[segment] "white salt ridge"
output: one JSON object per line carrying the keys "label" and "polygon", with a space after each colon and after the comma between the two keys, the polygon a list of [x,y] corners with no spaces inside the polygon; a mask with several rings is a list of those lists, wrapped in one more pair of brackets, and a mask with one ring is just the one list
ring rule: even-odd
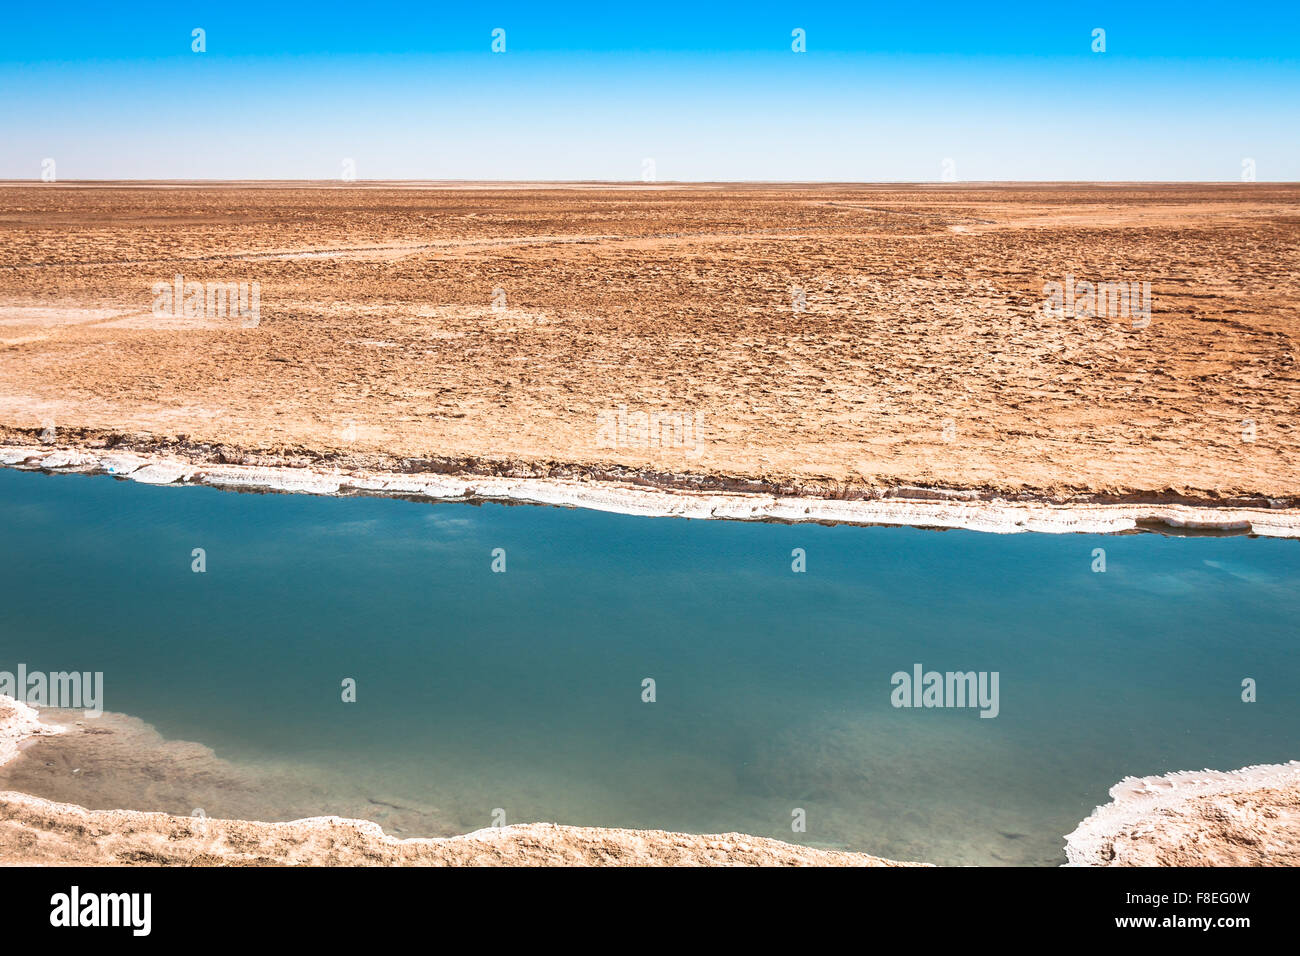
{"label": "white salt ridge", "polygon": [[1281,764],[1261,764],[1230,771],[1180,771],[1162,775],[1143,777],[1125,777],[1108,791],[1112,802],[1098,807],[1064,839],[1068,864],[1073,866],[1094,865],[1105,858],[1105,848],[1116,835],[1165,811],[1175,811],[1187,800],[1224,793],[1300,785],[1300,760]]}
{"label": "white salt ridge", "polygon": [[341,487],[341,476],[323,473],[308,469],[229,465],[218,465],[196,469],[194,480],[214,486],[260,488],[277,491],[323,495],[337,495]]}
{"label": "white salt ridge", "polygon": [[23,743],[32,737],[63,733],[63,728],[45,724],[40,721],[38,711],[23,702],[6,695],[0,695],[0,767],[16,757]]}
{"label": "white salt ridge", "polygon": [[179,481],[191,479],[197,470],[192,467],[173,462],[155,461],[129,472],[121,472],[120,474],[133,480],[148,484],[169,484]]}
{"label": "white salt ridge", "polygon": [[972,499],[968,494],[925,491],[927,498],[900,488],[905,496],[858,500],[781,497],[757,493],[709,493],[659,489],[613,481],[592,482],[568,479],[491,477],[327,471],[310,468],[215,464],[199,465],[158,457],[115,452],[0,447],[0,465],[56,471],[101,471],[151,484],[198,483],[227,488],[242,488],[324,495],[361,494],[409,495],[438,500],[487,499],[575,507],[636,516],[882,525],[976,530],[991,533],[1115,533],[1136,530],[1141,522],[1159,522],[1178,528],[1230,531],[1283,538],[1300,538],[1300,509],[1214,508],[1154,503],[1078,504]]}
{"label": "white salt ridge", "polygon": [[47,453],[41,458],[40,467],[53,470],[72,471],[92,471],[97,470],[101,467],[99,457],[74,450],[55,449]]}
{"label": "white salt ridge", "polygon": [[98,459],[102,468],[111,474],[129,475],[150,464],[150,460],[143,456],[129,452],[121,453],[114,452],[101,455]]}

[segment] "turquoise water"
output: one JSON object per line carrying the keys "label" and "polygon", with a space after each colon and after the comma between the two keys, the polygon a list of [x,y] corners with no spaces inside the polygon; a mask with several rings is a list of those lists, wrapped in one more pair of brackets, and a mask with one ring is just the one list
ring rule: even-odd
{"label": "turquoise water", "polygon": [[[106,709],[141,717],[167,738],[198,741],[260,783],[264,819],[354,810],[358,792],[386,812],[402,807],[400,835],[444,835],[490,825],[498,808],[507,820],[754,834],[940,863],[1062,863],[1061,840],[1123,777],[1300,758],[1300,655],[1294,653],[1300,604],[1300,542],[1259,539],[1016,535],[646,519],[556,508],[232,493],[206,488],[152,487],[101,477],[1,472],[0,477],[0,669],[103,671]],[[999,716],[983,720],[973,708],[893,708],[891,675],[920,663],[928,670],[999,672]],[[223,815],[220,793],[177,797],[144,808]],[[1258,702],[1241,702],[1241,681],[1258,680]],[[340,681],[357,680],[357,702],[342,702]],[[507,573],[492,573],[492,549],[505,548]],[[192,548],[206,549],[206,573],[191,571]],[[793,548],[806,550],[807,572],[791,572]],[[1092,572],[1096,547],[1105,548],[1107,572]],[[643,678],[655,679],[656,701],[642,701]],[[797,808],[806,816],[806,832],[791,829]],[[143,785],[135,803],[161,802]],[[280,770],[296,792],[277,792]]]}

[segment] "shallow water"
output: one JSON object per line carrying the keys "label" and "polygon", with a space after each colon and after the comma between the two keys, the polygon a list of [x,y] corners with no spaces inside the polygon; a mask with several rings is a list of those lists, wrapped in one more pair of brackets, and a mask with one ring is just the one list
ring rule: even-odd
{"label": "shallow water", "polygon": [[[460,833],[504,820],[748,833],[937,863],[1063,863],[1062,840],[1121,777],[1207,767],[1221,769],[1300,758],[1300,656],[1293,653],[1300,600],[1300,542],[1262,539],[1015,535],[646,519],[564,509],[228,493],[201,487],[152,487],[101,477],[1,472],[0,477],[0,670],[104,671],[106,709],[143,718],[165,737],[207,744],[248,787],[228,801],[189,757],[165,765],[170,790],[140,767],[118,776],[112,802],[147,809],[281,819],[374,806],[371,816],[402,836]],[[983,720],[973,708],[893,708],[891,676],[921,662],[926,670],[998,672],[999,716]],[[18,760],[0,776],[57,799],[103,804],[92,775],[72,776],[51,759],[47,786]],[[1242,702],[1242,679],[1258,680],[1258,702]],[[342,679],[357,680],[357,703],[341,702]],[[493,548],[506,548],[507,573],[491,571]],[[793,548],[806,549],[807,572],[791,572]],[[206,549],[206,573],[192,572],[192,548]],[[642,702],[642,679],[655,679],[656,701]],[[1094,548],[1105,548],[1107,571],[1094,573]],[[807,832],[791,829],[801,808]]]}

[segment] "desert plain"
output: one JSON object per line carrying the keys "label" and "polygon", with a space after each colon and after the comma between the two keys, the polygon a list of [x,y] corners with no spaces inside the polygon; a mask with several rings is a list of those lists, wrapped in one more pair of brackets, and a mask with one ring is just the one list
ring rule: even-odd
{"label": "desert plain", "polygon": [[[1289,508],[1299,493],[1300,186],[1272,184],[820,184],[120,183],[0,183],[0,444],[113,447],[248,464],[329,464],[401,471],[605,478],[842,499],[913,487],[1062,502],[1151,500]],[[1044,289],[1063,282],[1150,283],[1148,320],[1119,315],[1051,314]],[[183,282],[257,284],[258,316],[159,314],[157,288]]]}

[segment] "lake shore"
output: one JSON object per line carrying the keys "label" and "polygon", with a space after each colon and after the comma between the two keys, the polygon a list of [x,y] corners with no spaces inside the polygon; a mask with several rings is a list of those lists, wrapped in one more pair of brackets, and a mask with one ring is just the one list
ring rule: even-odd
{"label": "lake shore", "polygon": [[[914,866],[861,853],[819,849],[736,833],[701,835],[662,831],[531,823],[487,828],[455,837],[399,839],[388,835],[377,822],[326,815],[285,822],[261,822],[117,809],[97,810],[13,791],[0,791],[0,865],[146,865],[255,866],[288,865],[347,866],[381,865],[514,866]],[[0,695],[0,767],[42,738],[63,735],[68,728],[43,721],[35,708]],[[194,761],[192,749],[180,759]]]}
{"label": "lake shore", "polygon": [[1252,766],[1233,771],[1187,771],[1143,778],[1127,777],[1110,789],[1111,802],[1098,808],[1066,838],[1066,853],[1071,864],[1121,866],[1300,866],[1300,760],[1284,764]]}
{"label": "lake shore", "polygon": [[1002,534],[1027,532],[1108,534],[1147,531],[1171,534],[1244,534],[1288,538],[1300,538],[1300,510],[1290,501],[1266,499],[1219,503],[1176,496],[1135,496],[1132,501],[1093,495],[1054,500],[1030,496],[1006,497],[989,492],[900,486],[857,497],[816,496],[755,481],[722,482],[691,475],[553,467],[546,469],[502,468],[490,473],[473,473],[474,463],[418,462],[374,458],[318,457],[297,453],[269,454],[177,448],[150,451],[119,440],[111,445],[101,441],[69,446],[29,444],[0,445],[0,466],[57,473],[99,473],[155,485],[197,484],[242,491],[403,497],[439,501],[486,501],[588,508],[613,513],[654,517],[899,526],[971,530]]}
{"label": "lake shore", "polygon": [[283,823],[209,819],[120,810],[96,811],[12,792],[0,792],[0,865],[395,866],[916,866],[858,853],[815,849],[737,833],[700,835],[654,830],[563,826],[544,822],[482,829],[456,838],[395,839],[371,821],[322,816]]}
{"label": "lake shore", "polygon": [[[115,809],[98,810],[10,790],[0,792],[0,865],[259,865],[794,866],[923,866],[854,852],[813,848],[737,833],[700,835],[663,831],[532,823],[486,828],[454,837],[401,839],[388,835],[377,821],[322,815],[280,823]],[[1112,802],[1098,808],[1064,839],[1071,866],[1300,866],[1300,761],[1228,772],[1204,771],[1125,779],[1111,789]],[[33,707],[0,696],[0,767],[43,738],[58,737],[72,728],[44,720]],[[194,745],[182,745],[181,762],[195,760]]]}

